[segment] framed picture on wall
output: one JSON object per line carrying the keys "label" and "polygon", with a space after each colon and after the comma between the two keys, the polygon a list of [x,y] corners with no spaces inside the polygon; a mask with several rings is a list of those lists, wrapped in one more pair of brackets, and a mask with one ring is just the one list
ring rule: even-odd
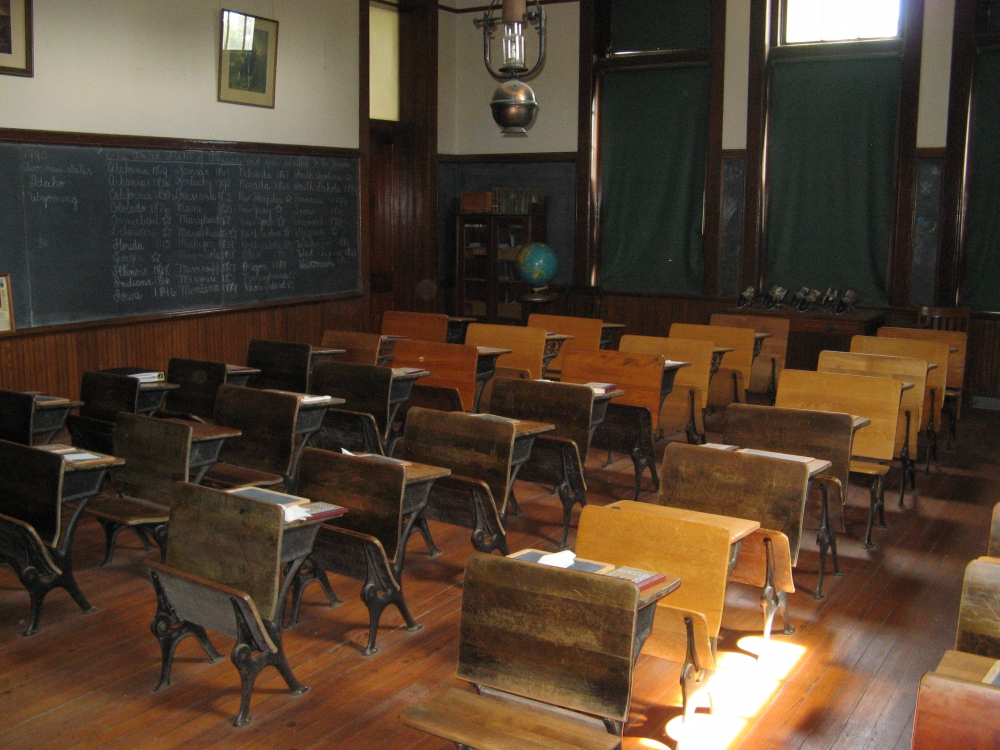
{"label": "framed picture on wall", "polygon": [[0,74],[33,77],[32,4],[32,0],[0,0]]}
{"label": "framed picture on wall", "polygon": [[10,274],[0,274],[0,333],[5,332],[10,332],[15,330],[13,305]]}
{"label": "framed picture on wall", "polygon": [[278,26],[277,21],[223,9],[222,14],[219,66],[219,86],[218,101],[270,108],[275,107],[275,80]]}

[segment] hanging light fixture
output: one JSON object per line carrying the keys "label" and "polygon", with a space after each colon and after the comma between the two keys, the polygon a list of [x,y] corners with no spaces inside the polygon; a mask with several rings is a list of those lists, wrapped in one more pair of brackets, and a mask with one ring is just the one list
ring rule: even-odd
{"label": "hanging light fixture", "polygon": [[[528,11],[526,0],[491,0],[491,4],[482,17],[474,19],[475,26],[483,31],[484,63],[491,76],[502,82],[495,92],[490,105],[494,119],[504,135],[526,135],[526,130],[534,120],[538,105],[533,91],[522,79],[529,79],[535,75],[544,63],[546,22],[545,13],[537,0],[533,0],[534,8]],[[526,67],[524,25],[533,26],[539,35],[539,49],[538,60],[530,70]],[[498,71],[493,69],[490,42],[502,24],[502,63]],[[501,6],[499,15],[493,14]]]}

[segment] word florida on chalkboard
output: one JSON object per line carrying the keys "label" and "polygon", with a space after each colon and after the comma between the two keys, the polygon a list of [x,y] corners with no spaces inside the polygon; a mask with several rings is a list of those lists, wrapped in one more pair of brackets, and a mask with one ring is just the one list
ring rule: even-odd
{"label": "word florida on chalkboard", "polygon": [[358,214],[358,159],[353,156],[310,156],[207,150],[184,150],[0,143],[0,273],[11,272],[17,328],[241,305],[359,291]]}

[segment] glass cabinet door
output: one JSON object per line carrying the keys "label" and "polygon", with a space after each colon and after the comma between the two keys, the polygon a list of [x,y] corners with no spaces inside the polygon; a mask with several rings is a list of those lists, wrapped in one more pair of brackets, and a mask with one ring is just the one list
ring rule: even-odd
{"label": "glass cabinet door", "polygon": [[500,322],[516,321],[520,322],[522,315],[519,299],[524,293],[523,285],[518,274],[516,261],[527,238],[527,222],[521,218],[500,218],[496,221],[497,243],[496,277],[497,281],[497,316]]}

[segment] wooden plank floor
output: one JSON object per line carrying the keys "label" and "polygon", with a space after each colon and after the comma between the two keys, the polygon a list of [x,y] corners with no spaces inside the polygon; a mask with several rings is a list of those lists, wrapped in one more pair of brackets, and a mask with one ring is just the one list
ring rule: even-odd
{"label": "wooden plank floor", "polygon": [[[239,704],[239,677],[228,660],[210,666],[194,639],[179,646],[171,687],[154,695],[160,661],[158,645],[148,628],[156,607],[151,586],[143,575],[141,547],[126,531],[113,565],[99,569],[104,539],[97,523],[86,519],[79,530],[74,552],[80,585],[100,611],[84,616],[63,591],[54,592],[46,603],[39,635],[22,638],[28,598],[9,569],[0,569],[0,748],[344,748],[428,750],[453,746],[402,727],[395,717],[403,706],[459,682],[454,679],[463,569],[471,547],[467,530],[433,524],[434,537],[445,554],[432,560],[418,535],[412,539],[403,580],[410,607],[423,630],[408,634],[394,609],[384,615],[375,657],[363,657],[368,614],[359,599],[360,583],[331,577],[343,605],[326,608],[317,586],[308,592],[300,624],[286,634],[286,649],[294,672],[311,690],[300,698],[291,698],[274,669],[261,674],[252,704],[253,723],[242,730],[230,726]],[[985,553],[991,506],[1000,499],[1000,461],[993,413],[969,410],[960,425],[960,449],[941,453],[941,466],[918,478],[917,500],[908,492],[905,511],[897,512],[898,472],[891,473],[887,497],[889,529],[876,532],[877,549],[867,553],[861,546],[868,491],[854,487],[847,512],[848,535],[839,537],[843,578],[827,578],[827,597],[813,600],[818,559],[811,533],[795,576],[799,590],[790,598],[794,635],[778,635],[758,663],[746,655],[762,623],[757,592],[740,584],[730,587],[720,651],[721,668],[712,683],[717,715],[699,715],[685,748],[908,749],[917,683],[953,642],[962,575],[966,561]],[[652,737],[675,746],[662,730],[679,712],[678,665],[642,656],[636,670],[629,735]],[[554,549],[559,533],[559,503],[544,488],[519,481],[517,490],[525,514],[509,521],[510,546]],[[589,462],[590,502],[604,504],[630,495],[631,461],[619,460],[606,470],[601,452]],[[232,642],[213,634],[214,643],[226,654]]]}

